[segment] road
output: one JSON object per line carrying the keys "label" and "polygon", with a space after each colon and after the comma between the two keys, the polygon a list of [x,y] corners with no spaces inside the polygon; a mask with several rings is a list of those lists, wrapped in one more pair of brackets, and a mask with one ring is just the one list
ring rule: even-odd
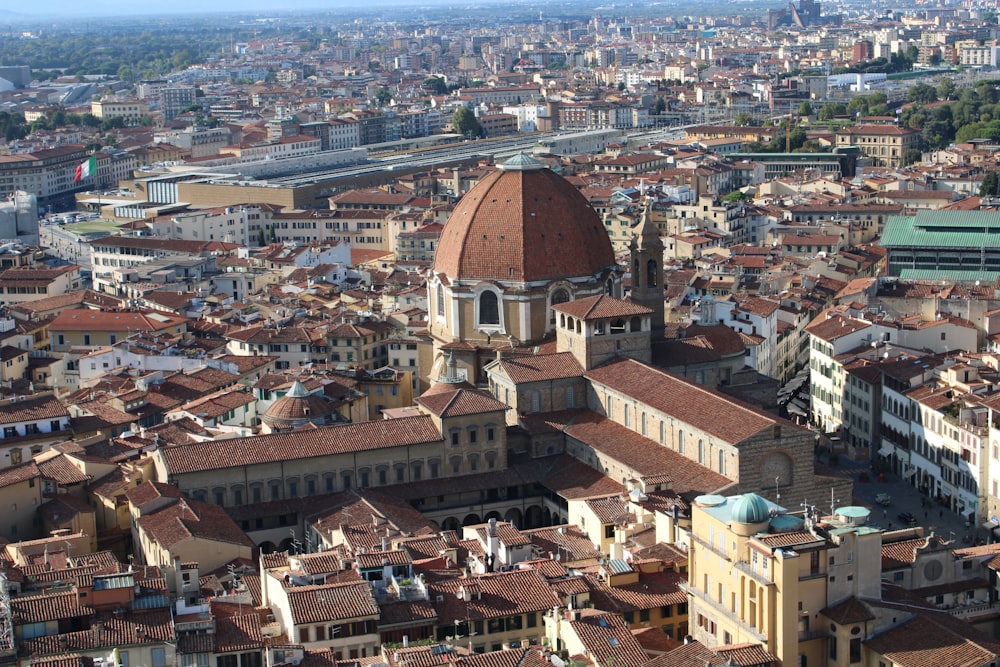
{"label": "road", "polygon": [[44,224],[40,222],[39,231],[41,244],[49,248],[51,254],[62,258],[79,265],[82,270],[91,270],[90,247],[78,236],[55,224]]}
{"label": "road", "polygon": [[[978,526],[967,526],[965,517],[934,504],[923,496],[913,487],[895,475],[886,473],[884,481],[875,480],[868,464],[849,460],[841,455],[838,465],[832,468],[851,474],[854,479],[854,503],[872,508],[870,522],[888,530],[908,527],[899,518],[900,513],[908,512],[916,519],[917,525],[922,526],[927,534],[931,531],[945,539],[954,539],[958,547],[977,541],[990,539],[990,532]],[[884,508],[876,504],[875,499],[879,493],[890,494],[891,504]],[[867,482],[861,482],[859,478],[862,472],[866,472],[873,478]]]}

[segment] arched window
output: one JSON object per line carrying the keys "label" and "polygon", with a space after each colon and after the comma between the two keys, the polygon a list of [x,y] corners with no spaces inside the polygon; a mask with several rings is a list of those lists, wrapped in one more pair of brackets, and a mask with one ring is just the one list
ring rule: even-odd
{"label": "arched window", "polygon": [[445,314],[445,301],[444,294],[443,285],[438,285],[436,289],[436,301],[437,315],[443,317]]}
{"label": "arched window", "polygon": [[614,282],[613,278],[608,278],[605,288],[606,294],[608,296],[614,296]]}
{"label": "arched window", "polygon": [[658,279],[657,275],[658,271],[657,263],[655,259],[650,259],[647,263],[647,287],[655,287],[658,283]]}
{"label": "arched window", "polygon": [[[551,306],[555,306],[559,304],[568,302],[570,300],[570,296],[567,290],[561,288],[554,291],[551,296]],[[550,323],[555,325],[556,319],[556,314],[554,310],[550,310]]]}
{"label": "arched window", "polygon": [[481,293],[479,297],[479,317],[478,321],[480,325],[500,325],[499,302],[497,294],[492,291],[488,290]]}

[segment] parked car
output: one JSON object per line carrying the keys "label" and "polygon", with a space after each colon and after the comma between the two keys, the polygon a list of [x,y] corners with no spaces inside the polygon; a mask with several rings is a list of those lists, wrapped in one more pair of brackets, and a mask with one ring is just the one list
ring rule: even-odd
{"label": "parked car", "polygon": [[875,502],[879,505],[885,507],[889,506],[891,503],[891,498],[890,494],[886,493],[878,493],[875,498]]}
{"label": "parked car", "polygon": [[902,512],[898,514],[898,518],[903,524],[911,526],[916,525],[917,521],[913,514],[908,512]]}

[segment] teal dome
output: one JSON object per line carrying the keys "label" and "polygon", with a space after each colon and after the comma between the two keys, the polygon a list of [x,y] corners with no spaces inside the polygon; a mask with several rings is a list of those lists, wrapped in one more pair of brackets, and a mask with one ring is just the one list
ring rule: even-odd
{"label": "teal dome", "polygon": [[738,498],[732,503],[731,514],[732,521],[743,524],[754,524],[767,522],[770,516],[770,509],[767,501],[758,495],[753,493],[746,493]]}

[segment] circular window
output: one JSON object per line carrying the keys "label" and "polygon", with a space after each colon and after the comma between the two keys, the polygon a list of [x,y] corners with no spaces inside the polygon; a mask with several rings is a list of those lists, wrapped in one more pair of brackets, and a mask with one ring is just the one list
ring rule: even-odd
{"label": "circular window", "polygon": [[830,626],[830,630],[832,633],[836,633],[837,631],[837,627],[835,624],[831,624]]}
{"label": "circular window", "polygon": [[861,628],[857,626],[856,626],[851,629],[851,635],[857,635],[861,632]]}

